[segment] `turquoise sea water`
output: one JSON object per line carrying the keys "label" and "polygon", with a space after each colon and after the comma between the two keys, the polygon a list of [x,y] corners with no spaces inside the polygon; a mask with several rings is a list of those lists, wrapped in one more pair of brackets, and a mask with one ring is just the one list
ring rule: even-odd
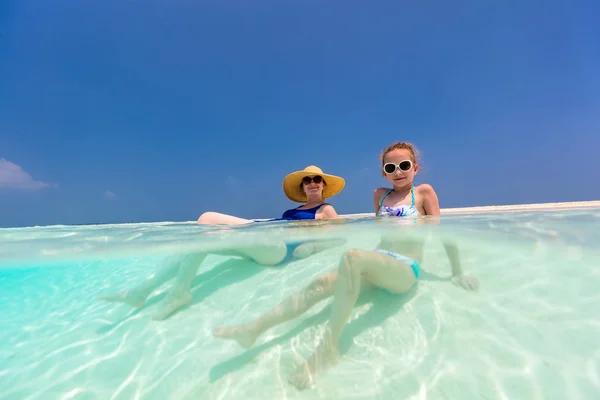
{"label": "turquoise sea water", "polygon": [[[387,220],[376,222],[368,217],[322,223],[265,223],[230,229],[205,228],[189,223],[65,226],[0,230],[0,298],[2,306],[0,340],[0,392],[3,399],[469,399],[597,399],[600,392],[600,252],[600,209],[572,211],[443,216],[441,225],[429,228],[423,268],[431,274],[406,296],[394,296],[378,290],[363,294],[342,337],[342,359],[336,367],[318,378],[315,387],[300,392],[286,382],[288,376],[313,349],[329,313],[329,301],[324,301],[302,316],[272,329],[259,338],[254,347],[246,351],[234,342],[215,339],[211,332],[216,325],[248,323],[322,274],[337,267],[342,252],[349,248],[373,249],[382,235],[410,229]],[[226,243],[233,246],[309,237],[318,238],[332,236],[347,238],[348,244],[292,263],[283,268],[264,268],[243,259],[213,255],[204,261],[194,281],[191,304],[163,321],[153,321],[150,316],[170,286],[167,282],[141,309],[97,300],[97,296],[133,286],[178,254],[219,247]],[[468,292],[446,280],[450,268],[439,238],[452,237],[460,247],[464,272],[478,277],[481,286],[478,292]]]}

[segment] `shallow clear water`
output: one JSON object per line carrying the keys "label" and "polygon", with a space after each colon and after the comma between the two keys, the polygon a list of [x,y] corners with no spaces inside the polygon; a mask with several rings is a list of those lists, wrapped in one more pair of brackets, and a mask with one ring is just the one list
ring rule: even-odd
{"label": "shallow clear water", "polygon": [[[342,359],[336,367],[318,378],[315,388],[299,391],[287,383],[287,377],[313,350],[329,311],[329,300],[319,304],[301,317],[267,331],[248,352],[232,341],[218,340],[211,335],[215,325],[247,323],[337,265],[342,252],[349,248],[373,249],[381,235],[400,229],[397,223],[365,218],[332,223],[267,223],[229,229],[212,229],[189,224],[148,224],[10,229],[0,229],[0,298],[2,306],[0,340],[0,391],[3,399],[471,399],[597,399],[600,392],[600,257],[598,253],[600,210],[540,212],[442,217],[442,224],[430,230],[423,268],[443,279],[422,281],[408,295],[394,296],[379,290],[363,294],[342,337]],[[283,268],[264,268],[240,259],[214,255],[204,261],[194,282],[192,303],[164,321],[153,321],[150,316],[170,286],[167,282],[141,309],[97,300],[98,295],[134,286],[176,254],[219,247],[224,243],[245,245],[277,239],[333,236],[346,236],[347,244],[290,264]],[[449,264],[438,238],[451,235],[461,248],[464,272],[477,276],[482,286],[477,292],[468,292],[442,278],[449,277]]]}

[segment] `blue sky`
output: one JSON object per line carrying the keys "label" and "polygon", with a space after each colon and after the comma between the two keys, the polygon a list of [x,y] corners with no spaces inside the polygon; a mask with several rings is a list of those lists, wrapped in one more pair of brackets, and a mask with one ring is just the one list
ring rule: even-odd
{"label": "blue sky", "polygon": [[0,226],[194,220],[204,211],[212,210],[248,217],[275,217],[294,205],[282,193],[281,182],[286,173],[314,164],[346,178],[346,189],[330,201],[340,213],[372,212],[372,190],[385,184],[378,171],[377,156],[383,147],[396,140],[413,141],[424,157],[418,183],[432,183],[443,207],[600,199],[600,169],[596,160],[600,143],[600,27],[596,22],[600,4],[592,1],[415,2],[401,1],[272,1],[106,0],[101,2],[21,0],[0,2]]}

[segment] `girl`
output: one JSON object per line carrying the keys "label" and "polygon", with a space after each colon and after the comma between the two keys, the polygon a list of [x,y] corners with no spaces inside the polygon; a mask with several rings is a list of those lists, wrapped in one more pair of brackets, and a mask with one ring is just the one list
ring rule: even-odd
{"label": "girl", "polygon": [[[299,390],[308,387],[316,374],[335,365],[339,357],[339,339],[363,286],[382,288],[394,294],[405,293],[418,281],[424,241],[420,239],[411,240],[383,237],[375,251],[361,250],[349,250],[345,252],[337,269],[319,278],[304,289],[285,300],[273,310],[247,325],[232,327],[217,327],[214,331],[214,336],[235,340],[244,347],[250,347],[260,335],[268,329],[300,315],[319,302],[333,296],[332,311],[324,334],[315,352],[295,371],[290,380]],[[413,145],[405,142],[397,142],[386,148],[381,155],[382,174],[391,185],[392,189],[380,188],[374,191],[374,206],[377,217],[418,218],[422,216],[440,216],[440,210],[437,196],[431,185],[425,184],[414,187],[413,180],[418,171],[417,152]],[[456,245],[444,243],[452,268],[453,281],[466,289],[478,289],[477,279],[463,275]]]}

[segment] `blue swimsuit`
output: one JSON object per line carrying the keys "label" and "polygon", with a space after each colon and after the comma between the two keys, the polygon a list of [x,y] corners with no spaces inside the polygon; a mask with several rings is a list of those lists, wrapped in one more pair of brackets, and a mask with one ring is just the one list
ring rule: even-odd
{"label": "blue swimsuit", "polygon": [[324,203],[309,209],[300,209],[299,207],[287,210],[283,213],[282,217],[278,218],[267,219],[259,220],[252,220],[255,222],[265,222],[280,221],[303,220],[312,220],[316,219],[316,213],[320,207],[324,205],[328,205],[328,203]]}
{"label": "blue swimsuit", "polygon": [[314,241],[312,240],[304,240],[306,241],[287,242],[285,243],[286,247],[286,254],[282,260],[276,264],[274,265],[277,266],[282,266],[288,263],[292,259],[294,250],[299,246],[305,243],[312,242]]}
{"label": "blue swimsuit", "polygon": [[316,213],[320,207],[328,203],[325,203],[309,209],[302,209],[296,208],[287,210],[283,213],[282,217],[274,220],[312,220],[316,219]]}
{"label": "blue swimsuit", "polygon": [[[316,213],[320,207],[329,203],[324,203],[309,209],[299,209],[299,207],[287,210],[283,213],[282,217],[265,220],[253,220],[256,222],[287,221],[300,220],[312,220],[316,219]],[[289,262],[292,258],[293,253],[296,248],[305,243],[312,242],[315,240],[303,240],[305,241],[287,242],[285,243],[287,252],[284,258],[278,263],[275,265],[281,266]]]}

